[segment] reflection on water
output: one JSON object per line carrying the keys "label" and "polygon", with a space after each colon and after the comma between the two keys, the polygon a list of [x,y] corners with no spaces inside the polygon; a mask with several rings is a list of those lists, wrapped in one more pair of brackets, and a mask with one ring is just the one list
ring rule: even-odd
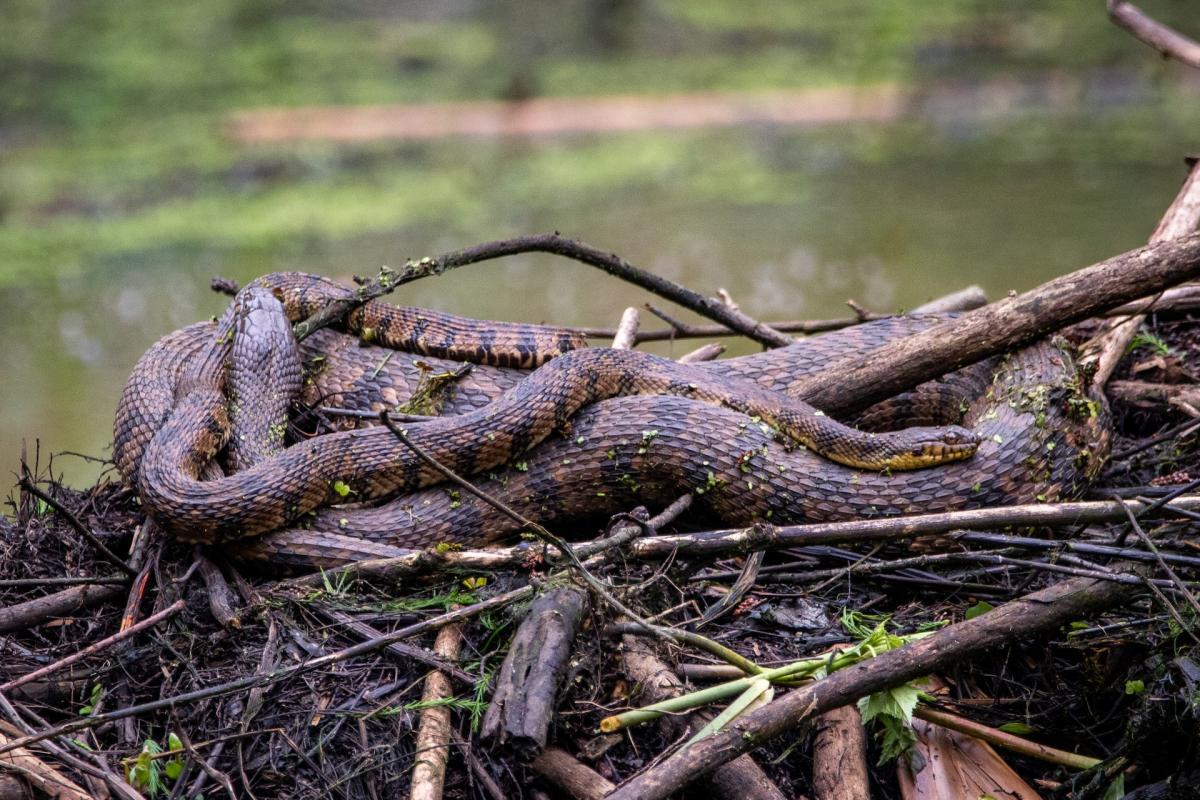
{"label": "reflection on water", "polygon": [[[909,307],[972,282],[981,284],[995,298],[1143,243],[1182,178],[1182,166],[1171,162],[1183,143],[1170,142],[1138,159],[1081,163],[1054,155],[986,163],[971,155],[894,157],[883,163],[839,158],[835,144],[813,142],[808,134],[747,132],[775,173],[773,179],[795,187],[790,198],[769,197],[761,203],[743,190],[729,203],[664,186],[643,194],[639,188],[551,197],[475,209],[467,220],[452,219],[344,241],[293,242],[270,260],[199,246],[90,263],[83,274],[0,290],[0,468],[15,471],[22,440],[41,439],[43,452],[65,450],[107,456],[113,409],[125,378],[137,357],[161,334],[221,311],[226,301],[207,290],[209,279],[217,273],[242,281],[271,270],[299,269],[340,277],[490,238],[555,229],[616,252],[637,264],[706,292],[726,287],[748,313],[767,319],[841,316],[850,297],[877,311]],[[540,255],[465,268],[403,288],[397,301],[478,316],[589,325],[614,325],[623,307],[649,300],[643,293],[582,266]],[[63,458],[54,464],[73,483],[92,480],[100,468],[76,458]],[[700,174],[678,182],[691,188],[703,182]],[[495,171],[504,173],[504,151],[498,148]],[[565,148],[573,145],[549,142],[529,147]]]}

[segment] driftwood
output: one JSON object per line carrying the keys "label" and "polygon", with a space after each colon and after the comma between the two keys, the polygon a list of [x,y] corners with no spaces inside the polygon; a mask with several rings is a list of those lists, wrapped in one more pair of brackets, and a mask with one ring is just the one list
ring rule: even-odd
{"label": "driftwood", "polygon": [[566,672],[574,640],[587,605],[587,594],[577,587],[565,586],[548,590],[534,601],[513,640],[501,667],[481,729],[482,737],[515,750],[529,760],[546,747],[548,731],[553,720],[560,683]]}
{"label": "driftwood", "polygon": [[1010,602],[983,615],[947,627],[926,638],[835,673],[804,688],[798,689],[731,724],[727,729],[683,749],[622,785],[609,796],[612,800],[661,800],[699,777],[765,741],[790,730],[824,712],[847,704],[865,695],[912,680],[1004,644],[1052,630],[1079,617],[1123,603],[1136,594],[1138,588],[1089,579],[1070,579]]}

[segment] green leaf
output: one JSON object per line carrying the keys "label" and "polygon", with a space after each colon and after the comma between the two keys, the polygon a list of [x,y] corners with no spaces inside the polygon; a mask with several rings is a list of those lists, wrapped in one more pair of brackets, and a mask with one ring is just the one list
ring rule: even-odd
{"label": "green leaf", "polygon": [[341,497],[346,498],[351,492],[351,488],[344,482],[340,480],[335,480],[332,485],[333,491]]}
{"label": "green leaf", "polygon": [[887,690],[875,693],[859,700],[858,705],[864,724],[876,720],[882,727],[880,764],[886,763],[912,747],[915,742],[915,736],[910,728],[913,712],[923,692],[911,684],[904,684]]}
{"label": "green leaf", "polygon": [[1035,729],[1030,725],[1020,722],[1009,722],[998,727],[1000,731],[1016,735],[1024,736],[1035,732]]}
{"label": "green leaf", "polygon": [[909,684],[905,684],[885,691],[878,692],[860,700],[858,705],[864,723],[868,723],[877,717],[893,717],[908,725],[911,721],[913,712],[920,698],[921,691]]}
{"label": "green leaf", "polygon": [[102,697],[104,692],[102,684],[94,684],[90,694],[88,703],[83,706],[79,709],[80,716],[89,716],[94,712]]}
{"label": "green leaf", "polygon": [[878,718],[883,729],[880,739],[881,753],[877,764],[882,765],[892,760],[911,749],[916,744],[916,738],[910,726],[895,717],[886,716]]}
{"label": "green leaf", "polygon": [[1118,774],[1116,778],[1108,787],[1103,797],[1103,800],[1120,800],[1126,795],[1124,784],[1124,774]]}
{"label": "green leaf", "polygon": [[967,609],[964,616],[966,620],[971,620],[994,609],[995,606],[985,601],[980,601]]}
{"label": "green leaf", "polygon": [[127,779],[134,787],[145,791],[153,796],[157,794],[163,790],[158,763],[154,760],[153,756],[161,751],[159,745],[151,739],[146,739],[140,753],[127,767]]}
{"label": "green leaf", "polygon": [[1145,690],[1145,684],[1143,680],[1126,680],[1125,687],[1125,695],[1137,695],[1143,693]]}

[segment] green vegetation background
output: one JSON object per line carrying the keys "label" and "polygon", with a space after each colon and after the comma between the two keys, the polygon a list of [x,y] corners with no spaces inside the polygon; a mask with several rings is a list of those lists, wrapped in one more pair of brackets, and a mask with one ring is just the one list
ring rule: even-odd
{"label": "green vegetation background", "polygon": [[[492,235],[496,207],[534,209],[570,205],[584,209],[596,197],[618,191],[716,200],[732,206],[794,201],[806,189],[779,169],[780,156],[719,132],[575,139],[568,146],[528,148],[494,143],[465,148],[455,143],[356,146],[236,147],[223,135],[228,112],[252,107],[502,98],[516,94],[575,95],[930,81],[1123,67],[1144,73],[1145,84],[1166,96],[1110,115],[1102,132],[1083,124],[1069,140],[1059,136],[1064,120],[1037,116],[998,123],[984,138],[955,143],[919,124],[813,134],[836,142],[840,154],[867,164],[887,163],[893,154],[943,159],[951,147],[961,162],[986,149],[988,162],[1056,159],[1099,164],[1143,157],[1148,148],[1196,126],[1195,103],[1172,102],[1168,67],[1106,20],[1100,3],[961,0],[754,0],[748,3],[705,0],[436,3],[210,0],[199,2],[6,0],[0,51],[0,287],[44,274],[80,271],[115,260],[150,261],[199,246],[242,263],[328,241],[442,221],[467,240]],[[1149,3],[1150,12],[1186,28],[1192,16],[1189,1]],[[498,148],[503,150],[504,170],[494,169]]]}

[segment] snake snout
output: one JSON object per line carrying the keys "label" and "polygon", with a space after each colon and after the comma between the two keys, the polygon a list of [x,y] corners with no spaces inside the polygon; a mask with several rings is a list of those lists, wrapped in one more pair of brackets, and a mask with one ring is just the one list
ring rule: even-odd
{"label": "snake snout", "polygon": [[981,441],[973,431],[957,426],[941,427],[914,427],[897,432],[906,444],[903,449],[886,459],[886,469],[905,470],[922,469],[968,458],[974,455]]}
{"label": "snake snout", "polygon": [[923,455],[933,463],[939,463],[963,459],[974,455],[980,443],[980,437],[972,431],[958,426],[948,426],[941,428],[928,428],[929,439],[922,445]]}

